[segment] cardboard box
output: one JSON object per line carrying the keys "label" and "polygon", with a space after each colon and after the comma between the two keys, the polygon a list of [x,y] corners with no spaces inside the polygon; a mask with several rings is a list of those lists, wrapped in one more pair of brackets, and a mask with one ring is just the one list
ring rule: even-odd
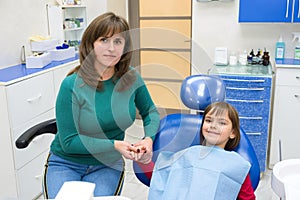
{"label": "cardboard box", "polygon": [[50,53],[43,53],[42,55],[34,56],[35,55],[27,56],[26,59],[26,68],[42,68],[51,63],[51,57]]}
{"label": "cardboard box", "polygon": [[53,61],[60,61],[71,58],[75,57],[75,47],[70,47],[66,49],[53,49],[48,51],[51,55],[52,62]]}
{"label": "cardboard box", "polygon": [[55,49],[58,44],[58,39],[51,39],[47,40],[35,41],[30,42],[31,46],[31,51],[36,52],[43,52],[47,51],[51,49]]}

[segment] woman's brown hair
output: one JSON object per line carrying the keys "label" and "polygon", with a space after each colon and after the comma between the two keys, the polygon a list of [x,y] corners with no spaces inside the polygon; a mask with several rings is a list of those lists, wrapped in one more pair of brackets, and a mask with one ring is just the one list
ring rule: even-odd
{"label": "woman's brown hair", "polygon": [[135,76],[133,72],[130,72],[129,67],[132,55],[132,43],[129,31],[129,26],[127,21],[123,17],[118,16],[111,12],[108,12],[95,18],[89,25],[86,29],[83,35],[79,48],[80,65],[70,72],[68,75],[72,74],[76,71],[81,76],[86,84],[99,90],[103,89],[103,87],[100,75],[97,72],[94,66],[95,57],[94,48],[94,42],[100,37],[110,37],[118,33],[124,37],[125,41],[125,45],[124,50],[119,62],[115,66],[114,82],[115,81],[119,80],[118,87],[117,89],[120,91],[124,90],[130,86],[135,80]]}
{"label": "woman's brown hair", "polygon": [[238,115],[238,113],[234,107],[228,103],[224,102],[217,102],[209,105],[205,110],[203,114],[202,122],[200,132],[200,140],[202,145],[205,140],[205,139],[202,132],[202,127],[204,123],[205,117],[207,113],[211,112],[211,114],[214,114],[218,116],[221,115],[225,114],[227,111],[228,115],[228,116],[232,123],[232,127],[233,131],[235,134],[235,138],[230,138],[226,144],[224,149],[227,150],[232,150],[238,146],[240,141],[240,123]]}

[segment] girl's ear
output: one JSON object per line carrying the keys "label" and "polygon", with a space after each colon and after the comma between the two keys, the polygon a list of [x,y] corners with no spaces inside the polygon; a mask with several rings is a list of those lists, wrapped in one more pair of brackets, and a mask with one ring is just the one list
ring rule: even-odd
{"label": "girl's ear", "polygon": [[235,135],[234,129],[229,136],[230,139],[234,139],[236,137],[236,133]]}

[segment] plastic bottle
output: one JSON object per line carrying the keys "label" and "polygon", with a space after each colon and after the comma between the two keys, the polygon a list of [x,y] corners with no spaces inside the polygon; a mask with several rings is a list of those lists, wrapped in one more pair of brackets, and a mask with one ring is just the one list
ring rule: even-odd
{"label": "plastic bottle", "polygon": [[278,42],[277,41],[276,46],[275,59],[284,59],[285,51],[285,43],[283,41],[282,36],[280,36]]}
{"label": "plastic bottle", "polygon": [[294,48],[294,59],[300,59],[300,33],[298,32],[294,32],[293,35],[294,35],[293,42],[295,43]]}
{"label": "plastic bottle", "polygon": [[230,56],[229,57],[229,65],[237,65],[237,57],[235,52],[231,52]]}
{"label": "plastic bottle", "polygon": [[243,53],[242,52],[239,56],[239,61],[240,65],[247,65],[247,50],[244,50]]}

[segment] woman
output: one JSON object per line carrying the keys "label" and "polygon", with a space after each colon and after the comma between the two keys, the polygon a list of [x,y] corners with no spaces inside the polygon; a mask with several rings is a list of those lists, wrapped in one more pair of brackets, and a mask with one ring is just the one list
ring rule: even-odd
{"label": "woman", "polygon": [[[62,82],[56,103],[56,118],[58,131],[51,145],[49,156],[45,165],[43,186],[44,186],[44,198],[54,199],[64,182],[69,181],[85,181],[95,183],[94,196],[107,196],[120,194],[124,177],[124,161],[122,157],[144,163],[150,163],[152,156],[152,142],[159,125],[159,114],[140,75],[134,69],[129,66],[132,54],[132,48],[128,22],[124,19],[110,12],[99,16],[90,23],[83,35],[79,50],[80,60],[80,65],[70,72]],[[145,137],[134,145],[124,141],[125,130],[134,123],[137,108],[143,121]]]}

